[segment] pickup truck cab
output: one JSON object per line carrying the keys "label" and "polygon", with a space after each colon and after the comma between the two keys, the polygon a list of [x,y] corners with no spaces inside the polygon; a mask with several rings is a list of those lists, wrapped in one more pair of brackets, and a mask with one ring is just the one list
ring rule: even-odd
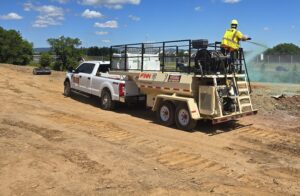
{"label": "pickup truck cab", "polygon": [[109,74],[110,66],[110,61],[85,61],[79,65],[76,69],[71,71],[67,73],[64,83],[64,96],[70,96],[74,91],[80,94],[91,95],[100,97],[101,108],[106,110],[110,110],[114,109],[115,103],[118,102],[124,102],[140,101],[145,99],[145,96],[141,94],[137,85],[133,81],[129,81],[126,76],[118,75],[113,75]]}

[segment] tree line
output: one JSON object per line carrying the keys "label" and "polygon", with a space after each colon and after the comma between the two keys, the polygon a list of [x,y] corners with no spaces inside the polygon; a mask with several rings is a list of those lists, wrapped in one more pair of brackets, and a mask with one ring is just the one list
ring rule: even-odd
{"label": "tree line", "polygon": [[265,51],[265,55],[300,55],[300,47],[294,44],[290,43],[282,43],[284,44],[279,44],[274,47],[269,49]]}

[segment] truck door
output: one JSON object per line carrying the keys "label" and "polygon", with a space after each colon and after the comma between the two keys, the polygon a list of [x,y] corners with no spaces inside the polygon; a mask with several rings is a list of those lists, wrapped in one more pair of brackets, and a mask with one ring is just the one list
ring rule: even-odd
{"label": "truck door", "polygon": [[95,66],[95,64],[93,63],[83,63],[76,69],[76,73],[73,77],[78,79],[77,83],[78,85],[76,89],[81,91],[83,92],[90,93],[91,77],[93,70]]}

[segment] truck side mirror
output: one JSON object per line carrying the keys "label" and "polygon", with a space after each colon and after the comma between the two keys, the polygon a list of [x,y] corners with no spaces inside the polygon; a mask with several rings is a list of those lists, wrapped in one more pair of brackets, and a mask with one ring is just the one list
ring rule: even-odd
{"label": "truck side mirror", "polygon": [[73,67],[68,67],[67,71],[70,73],[74,73]]}

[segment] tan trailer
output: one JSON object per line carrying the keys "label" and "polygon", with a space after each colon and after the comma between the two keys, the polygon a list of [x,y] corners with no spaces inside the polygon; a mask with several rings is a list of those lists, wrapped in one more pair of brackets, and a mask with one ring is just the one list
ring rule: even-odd
{"label": "tan trailer", "polygon": [[[148,70],[143,70],[143,54],[140,56],[135,56],[141,65],[135,64],[137,70],[125,69],[131,66],[126,64],[128,55],[124,55],[124,59],[120,59],[120,55],[118,55],[118,59],[114,59],[114,55],[111,55],[113,74],[126,75],[127,79],[135,82],[142,93],[146,95],[146,102],[147,106],[157,113],[157,117],[160,123],[167,126],[172,126],[175,122],[179,129],[188,130],[194,129],[199,119],[210,119],[214,124],[236,119],[244,116],[253,115],[257,113],[253,108],[250,95],[250,84],[246,74],[239,66],[239,71],[235,70],[229,74],[226,69],[223,74],[218,70],[207,73],[203,59],[197,59],[197,54],[194,58],[195,66],[191,67],[192,49],[196,49],[198,54],[203,47],[203,40],[199,40],[202,44],[199,48],[194,45],[198,44],[190,40],[183,40],[188,42],[189,55],[187,58],[188,71],[178,71],[178,67],[173,71],[166,70],[164,66],[166,58],[166,47],[167,43],[175,43],[174,41],[170,42],[162,42],[163,55],[160,51],[157,56],[163,63],[160,70],[157,70],[157,65],[154,71]],[[223,56],[218,59],[224,62],[225,66],[227,62],[227,69],[231,66],[236,66],[232,64],[237,62],[241,63],[242,58],[234,60],[233,63],[228,63],[228,56]],[[120,68],[120,62],[123,61],[125,70],[114,69],[114,60],[118,62],[117,64]],[[147,46],[141,44],[142,54],[147,50]],[[125,54],[130,46],[126,44],[120,48],[125,48]],[[178,66],[178,56],[174,56],[176,63]],[[148,47],[153,48],[153,44]],[[183,42],[182,40],[177,42]]]}

